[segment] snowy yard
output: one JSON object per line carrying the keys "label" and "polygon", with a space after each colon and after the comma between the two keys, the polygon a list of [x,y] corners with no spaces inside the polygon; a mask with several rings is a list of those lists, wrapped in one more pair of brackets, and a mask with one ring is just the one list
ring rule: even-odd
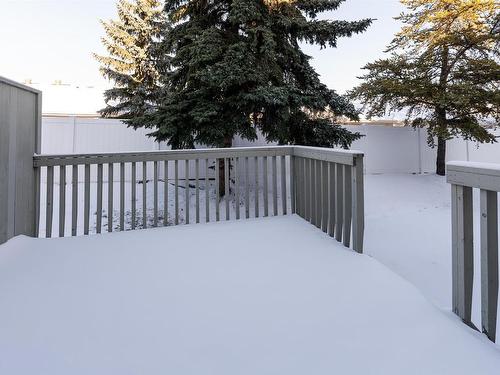
{"label": "snowy yard", "polygon": [[[153,229],[74,238],[50,239],[17,238],[0,247],[0,354],[0,373],[19,374],[162,374],[166,373],[263,374],[347,373],[354,374],[497,374],[500,367],[500,352],[497,346],[463,324],[451,312],[451,237],[450,188],[443,177],[432,175],[402,175],[367,175],[365,181],[366,218],[365,255],[361,256],[345,248],[299,217],[278,217]],[[479,325],[479,291],[477,287],[474,291],[473,321]],[[180,209],[184,207],[185,189],[179,189]],[[479,263],[476,259],[475,287],[479,284]],[[235,204],[231,201],[231,210],[233,219]],[[225,219],[222,201],[221,220]]]}
{"label": "snowy yard", "polygon": [[384,175],[367,175],[365,188],[366,212],[365,253],[375,258],[412,283],[429,299],[440,308],[451,310],[451,226],[450,187],[442,176],[432,175],[382,174]]}
{"label": "snowy yard", "polygon": [[183,226],[75,238],[45,239],[15,238],[1,248],[0,265],[0,294],[3,298],[0,313],[0,373],[11,374],[305,374],[496,374],[500,365],[500,351],[484,337],[468,328],[450,313],[444,313],[432,305],[411,285],[375,260],[346,249],[299,217],[276,217],[249,221]]}

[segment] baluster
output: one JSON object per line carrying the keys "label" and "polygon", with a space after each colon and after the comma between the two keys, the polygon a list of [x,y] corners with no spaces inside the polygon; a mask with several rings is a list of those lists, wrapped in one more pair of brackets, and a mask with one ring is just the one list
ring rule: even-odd
{"label": "baluster", "polygon": [[200,208],[199,189],[199,159],[195,159],[195,190],[196,210],[196,223],[200,223]]}
{"label": "baluster", "polygon": [[329,209],[329,219],[328,217],[329,227],[328,234],[333,238],[335,234],[336,220],[336,172],[335,163],[330,162],[328,167],[329,171],[329,185],[328,189]]}
{"label": "baluster", "polygon": [[[280,161],[281,183],[281,198],[282,214],[285,215],[287,214],[287,199],[286,178],[286,163],[285,156],[281,156]],[[290,174],[292,170],[292,167],[290,169]],[[290,166],[292,166],[293,165],[291,163]],[[292,199],[293,201],[293,196]]]}
{"label": "baluster", "polygon": [[143,162],[142,173],[142,193],[143,191],[142,198],[142,220],[143,228],[147,228],[147,162],[145,161]]}
{"label": "baluster", "polygon": [[240,188],[239,183],[240,185],[239,178],[239,158],[235,156],[234,161],[234,166],[235,186],[235,200],[236,216],[236,220],[240,220]]}
{"label": "baluster", "polygon": [[210,214],[209,193],[209,159],[205,159],[205,219],[207,223],[210,221]]}
{"label": "baluster", "polygon": [[263,160],[263,179],[264,199],[264,217],[267,217],[269,213],[268,212],[268,208],[269,204],[268,199],[269,199],[268,192],[268,157],[264,155]]}
{"label": "baluster", "polygon": [[495,342],[496,334],[497,311],[499,287],[498,254],[498,201],[497,192],[480,189],[480,228],[481,266],[481,312],[482,330],[491,341]]}
{"label": "baluster", "polygon": [[153,200],[154,198],[153,217],[153,226],[156,227],[158,226],[158,162],[154,161],[153,165],[154,171],[153,170],[154,176],[153,182],[154,188],[154,195]]}
{"label": "baluster", "polygon": [[343,165],[340,164],[336,164],[336,221],[335,236],[336,240],[340,242],[342,241],[344,213],[344,205],[343,182]]}
{"label": "baluster", "polygon": [[215,162],[215,176],[216,196],[216,204],[215,202],[216,210],[216,221],[220,221],[220,206],[219,202],[220,192],[220,188],[219,184],[220,180],[220,159],[216,159]]}
{"label": "baluster", "polygon": [[189,224],[190,214],[189,210],[190,208],[190,201],[189,180],[189,160],[185,160],[185,224]]}
{"label": "baluster", "polygon": [[257,155],[254,159],[255,171],[255,217],[259,218],[259,189],[260,191],[259,184],[259,177],[258,164],[259,166],[258,159]]}
{"label": "baluster", "polygon": [[322,204],[322,223],[321,228],[323,232],[328,233],[328,210],[329,206],[328,193],[328,162],[324,161],[321,161],[322,177],[322,194],[321,192],[322,198],[321,200]]}
{"label": "baluster", "polygon": [[125,163],[121,161],[120,166],[120,230],[123,231],[125,230]]}
{"label": "baluster", "polygon": [[112,163],[108,163],[108,232],[112,232],[113,230],[113,213],[114,215],[113,208],[113,189],[114,179],[113,174],[114,164]]}
{"label": "baluster", "polygon": [[65,210],[66,192],[66,166],[62,164],[59,168],[60,185],[59,186],[59,237],[64,237],[65,233],[65,224],[66,214]]}
{"label": "baluster", "polygon": [[276,156],[272,156],[272,176],[273,204],[273,216],[277,216],[278,215],[277,194],[277,158]]}
{"label": "baluster", "polygon": [[72,236],[76,236],[77,234],[78,211],[78,165],[73,165],[72,170]]}
{"label": "baluster", "polygon": [[229,203],[230,195],[229,197],[230,187],[230,178],[229,180],[230,174],[230,161],[229,157],[224,159],[225,166],[224,170],[225,190],[225,214],[226,220],[230,220],[230,214]]}
{"label": "baluster", "polygon": [[84,180],[85,178],[84,185],[84,235],[88,235],[89,233],[90,206],[90,165],[86,164],[84,168]]}
{"label": "baluster", "polygon": [[298,174],[297,178],[298,186],[297,192],[298,198],[298,205],[299,215],[304,219],[306,218],[305,209],[306,190],[305,187],[305,159],[301,157],[295,157],[298,162]]}
{"label": "baluster", "polygon": [[248,219],[250,216],[250,209],[249,186],[249,158],[245,156],[245,217]]}
{"label": "baluster", "polygon": [[136,162],[132,162],[131,181],[131,221],[132,221],[131,225],[132,229],[136,229],[136,201],[137,203],[136,194],[136,190],[137,186],[136,181]]}
{"label": "baluster", "polygon": [[452,184],[452,247],[453,251],[452,260],[453,294],[453,310],[464,322],[471,323],[472,296],[473,274],[473,215],[472,188],[464,186],[456,185]]}
{"label": "baluster", "polygon": [[310,213],[311,215],[310,220],[311,224],[316,225],[316,198],[317,200],[316,193],[316,165],[315,160],[309,159],[311,172],[310,170],[311,175],[310,180],[310,188],[311,192],[310,201]]}
{"label": "baluster", "polygon": [[304,203],[304,218],[305,220],[310,221],[311,215],[311,210],[310,206],[311,198],[311,178],[310,159],[303,158],[304,160],[304,188],[305,192]]}
{"label": "baluster", "polygon": [[178,170],[178,160],[175,160],[174,165],[174,183],[175,181],[174,190],[175,210],[175,225],[179,225],[179,204],[178,187],[179,183]]}
{"label": "baluster", "polygon": [[47,166],[47,179],[46,202],[46,237],[48,238],[52,237],[52,230],[53,208],[53,186],[54,182],[53,171],[53,166]]}
{"label": "baluster", "polygon": [[352,185],[351,166],[344,165],[344,207],[343,242],[344,246],[349,247],[350,245],[351,228],[352,208]]}
{"label": "baluster", "polygon": [[103,199],[102,201],[103,191],[103,164],[99,163],[97,167],[97,209],[96,216],[97,214],[96,221],[96,233],[100,234],[102,230],[102,205]]}
{"label": "baluster", "polygon": [[295,185],[296,204],[295,208],[296,212],[300,217],[305,218],[304,207],[303,203],[305,198],[304,179],[304,165],[302,157],[294,156],[294,159],[297,166],[295,176],[294,175]]}
{"label": "baluster", "polygon": [[169,174],[168,167],[168,162],[166,159],[164,162],[164,191],[163,212],[163,225],[166,226],[168,225],[168,195],[169,197],[168,188],[168,178]]}
{"label": "baluster", "polygon": [[289,158],[289,184],[290,188],[291,206],[291,214],[295,214],[298,210],[298,171],[299,167],[298,158],[292,155]]}
{"label": "baluster", "polygon": [[315,198],[316,196],[315,203],[316,204],[315,211],[315,224],[318,229],[321,228],[322,210],[322,196],[321,192],[322,188],[322,178],[321,161],[317,160],[314,160],[315,178]]}

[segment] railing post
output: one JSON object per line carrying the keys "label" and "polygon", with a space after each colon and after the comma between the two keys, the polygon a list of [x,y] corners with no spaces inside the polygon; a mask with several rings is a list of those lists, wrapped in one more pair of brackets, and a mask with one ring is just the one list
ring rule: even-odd
{"label": "railing post", "polygon": [[363,253],[364,229],[365,224],[364,221],[364,175],[363,154],[359,154],[354,157],[354,162],[352,172],[352,221],[353,243],[353,248],[357,253]]}
{"label": "railing post", "polygon": [[473,233],[472,188],[460,185],[452,184],[451,190],[452,194],[451,208],[452,210],[452,273],[453,291],[452,295],[453,311],[466,323],[471,323],[472,294],[473,272]]}

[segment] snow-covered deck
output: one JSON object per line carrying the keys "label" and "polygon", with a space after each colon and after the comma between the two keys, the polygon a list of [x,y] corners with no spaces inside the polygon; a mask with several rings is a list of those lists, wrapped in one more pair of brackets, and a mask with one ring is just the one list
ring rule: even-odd
{"label": "snow-covered deck", "polygon": [[0,374],[23,374],[94,374],[228,374],[499,374],[500,352],[485,337],[465,326],[457,318],[434,307],[410,284],[370,257],[352,252],[296,215],[263,219],[181,226],[74,238],[40,239],[17,237],[0,248]]}

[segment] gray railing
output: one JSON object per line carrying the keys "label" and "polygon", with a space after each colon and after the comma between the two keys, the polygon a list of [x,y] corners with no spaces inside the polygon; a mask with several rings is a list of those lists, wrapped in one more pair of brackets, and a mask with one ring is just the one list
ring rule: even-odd
{"label": "gray railing", "polygon": [[474,269],[473,202],[473,188],[480,189],[479,217],[480,225],[481,298],[481,318],[482,332],[486,334],[490,340],[495,341],[499,284],[498,277],[498,193],[500,189],[500,165],[468,162],[449,162],[447,166],[447,180],[451,185],[452,198],[451,202],[452,214],[452,255],[453,311],[467,324],[473,326],[471,317],[472,307]]}
{"label": "gray railing", "polygon": [[[38,234],[52,237],[55,232],[53,227],[54,219],[58,222],[57,236],[98,233],[104,229],[108,231],[134,229],[206,221],[204,222],[296,213],[346,245],[359,252],[363,250],[364,214],[363,185],[363,154],[359,152],[296,146],[241,148],[68,155],[34,155],[34,165],[41,177],[40,191],[45,200],[45,210],[41,206],[42,224]],[[59,188],[53,188],[58,181]]]}
{"label": "gray railing", "polygon": [[304,147],[293,147],[295,205],[297,214],[323,230],[338,241],[343,242],[346,247],[350,246],[352,229],[352,246],[355,251],[362,252],[363,246],[364,218],[363,154],[355,151],[335,151],[327,149]]}

